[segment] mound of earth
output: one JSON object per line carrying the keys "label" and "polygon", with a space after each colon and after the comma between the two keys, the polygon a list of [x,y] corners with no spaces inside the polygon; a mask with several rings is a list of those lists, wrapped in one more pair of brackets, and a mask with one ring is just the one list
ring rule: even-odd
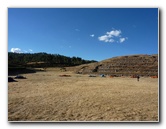
{"label": "mound of earth", "polygon": [[[153,54],[155,55],[135,55],[123,56],[115,57],[99,62],[82,65],[74,67],[74,72],[78,73],[79,74],[103,74],[111,76],[131,76],[135,75],[146,76],[158,76],[158,54]],[[73,68],[68,68],[69,70]]]}

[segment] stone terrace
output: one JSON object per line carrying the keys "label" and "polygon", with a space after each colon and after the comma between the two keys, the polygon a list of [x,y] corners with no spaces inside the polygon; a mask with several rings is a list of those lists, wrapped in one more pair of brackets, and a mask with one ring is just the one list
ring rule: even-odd
{"label": "stone terrace", "polygon": [[158,54],[154,55],[137,55],[123,56],[111,58],[103,61],[86,65],[82,65],[76,68],[76,73],[87,74],[104,74],[112,76],[130,76],[134,75],[147,76],[158,76]]}

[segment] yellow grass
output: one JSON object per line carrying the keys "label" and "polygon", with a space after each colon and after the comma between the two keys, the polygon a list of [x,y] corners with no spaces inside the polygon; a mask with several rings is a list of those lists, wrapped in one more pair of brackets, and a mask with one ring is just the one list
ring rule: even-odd
{"label": "yellow grass", "polygon": [[[96,77],[88,77],[88,75],[82,75],[74,74],[70,72],[61,72],[56,69],[49,69],[45,72],[41,72],[33,74],[26,74],[27,79],[19,80],[16,82],[10,82],[8,85],[8,120],[11,121],[158,121],[158,79],[146,78],[140,78],[139,82],[135,79],[127,77],[123,78],[119,77],[115,78],[111,78],[107,77],[106,78]],[[70,74],[72,77],[58,77],[63,74]]]}

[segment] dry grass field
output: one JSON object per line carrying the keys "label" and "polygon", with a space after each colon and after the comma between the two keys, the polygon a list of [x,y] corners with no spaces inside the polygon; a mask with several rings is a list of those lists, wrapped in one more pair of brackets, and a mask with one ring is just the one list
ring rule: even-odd
{"label": "dry grass field", "polygon": [[[45,72],[40,72],[32,74],[23,74],[28,79],[17,79],[18,82],[8,82],[8,120],[11,121],[77,121],[108,121],[112,122],[117,121],[123,122],[124,121],[158,121],[158,79],[149,77],[141,78],[139,82],[137,82],[136,78],[123,77],[116,77],[112,78],[106,77],[88,77],[88,75],[75,74],[71,72],[62,72],[57,69],[49,69]],[[71,75],[71,77],[60,77],[60,75],[65,74]]]}

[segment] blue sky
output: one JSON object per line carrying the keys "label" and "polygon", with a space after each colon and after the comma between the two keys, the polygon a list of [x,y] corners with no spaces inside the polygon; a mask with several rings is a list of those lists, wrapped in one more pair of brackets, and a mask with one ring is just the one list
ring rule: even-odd
{"label": "blue sky", "polygon": [[95,60],[99,61],[113,57],[118,56],[136,54],[158,54],[158,8],[8,8],[8,52],[28,53],[32,53],[43,52],[54,54],[59,54],[72,57],[73,56],[81,57],[81,58],[89,60]]}

